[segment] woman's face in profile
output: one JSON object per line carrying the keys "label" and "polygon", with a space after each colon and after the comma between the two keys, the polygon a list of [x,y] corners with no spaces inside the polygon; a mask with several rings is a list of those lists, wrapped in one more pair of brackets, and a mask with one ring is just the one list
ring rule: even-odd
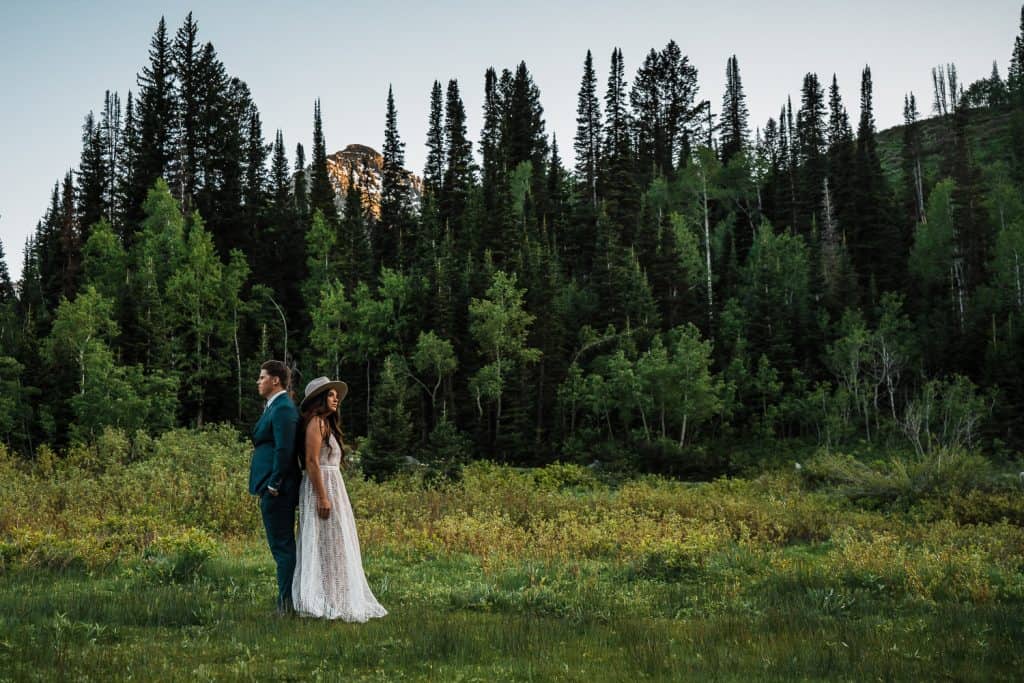
{"label": "woman's face in profile", "polygon": [[333,389],[330,389],[327,394],[326,402],[328,409],[333,412],[337,411],[339,403],[337,390]]}

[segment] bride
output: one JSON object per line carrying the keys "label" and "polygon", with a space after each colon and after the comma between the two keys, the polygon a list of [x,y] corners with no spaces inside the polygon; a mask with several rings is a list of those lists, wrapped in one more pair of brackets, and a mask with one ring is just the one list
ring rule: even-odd
{"label": "bride", "polygon": [[365,577],[352,509],[339,468],[344,459],[339,407],[348,390],[347,383],[320,377],[308,382],[301,405],[300,434],[305,434],[305,468],[299,492],[299,532],[297,540],[297,560],[292,589],[295,611],[304,616],[359,622],[388,614],[371,592]]}

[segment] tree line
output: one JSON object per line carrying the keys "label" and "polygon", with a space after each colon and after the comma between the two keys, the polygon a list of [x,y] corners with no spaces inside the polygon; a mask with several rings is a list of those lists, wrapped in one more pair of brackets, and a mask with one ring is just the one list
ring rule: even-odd
{"label": "tree line", "polygon": [[[262,359],[283,358],[296,370],[297,388],[320,373],[347,379],[346,432],[364,437],[362,452],[368,473],[385,477],[411,455],[446,472],[470,456],[527,464],[597,458],[636,468],[683,473],[713,445],[777,438],[910,444],[921,450],[940,444],[1020,443],[1024,220],[1024,12],[1005,82],[997,71],[964,89],[952,64],[936,68],[932,119],[906,94],[898,164],[883,165],[875,123],[871,68],[865,66],[859,86],[859,118],[851,121],[838,82],[807,73],[796,104],[788,98],[777,115],[752,132],[737,58],[727,59],[723,100],[713,104],[699,92],[697,68],[674,41],[647,53],[630,82],[621,49],[613,49],[603,94],[591,52],[582,63],[571,169],[563,161],[556,135],[547,131],[539,88],[525,63],[484,73],[483,127],[472,141],[458,81],[431,86],[422,199],[415,201],[392,89],[386,97],[380,210],[372,212],[357,182],[338,198],[330,181],[319,100],[314,103],[311,156],[299,142],[290,157],[280,129],[269,143],[246,83],[230,74],[190,13],[173,37],[161,18],[134,93],[105,93],[101,112],[85,115],[80,164],[54,185],[49,207],[26,244],[21,280],[12,284],[0,251],[0,439],[30,456],[39,444],[91,439],[106,426],[151,430],[221,421],[246,424],[259,410],[252,383]],[[972,118],[989,112],[1008,121],[1000,154],[979,164],[969,130]],[[939,136],[940,160],[926,159],[927,136]]]}

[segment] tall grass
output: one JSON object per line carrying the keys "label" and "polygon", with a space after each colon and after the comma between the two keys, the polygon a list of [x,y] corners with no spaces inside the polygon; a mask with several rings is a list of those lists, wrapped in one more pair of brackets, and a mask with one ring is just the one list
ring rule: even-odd
{"label": "tall grass", "polygon": [[971,484],[946,491],[937,485],[898,497],[903,503],[864,504],[837,479],[827,480],[828,459],[810,465],[814,478],[791,472],[693,485],[650,477],[609,483],[585,468],[561,465],[525,472],[479,462],[465,469],[461,481],[431,488],[412,476],[377,485],[348,472],[369,581],[390,615],[367,625],[352,625],[272,617],[273,566],[262,540],[257,510],[244,490],[248,448],[234,431],[172,432],[156,440],[108,433],[96,444],[26,465],[0,450],[0,477],[11,491],[0,511],[0,680],[596,680],[1011,680],[1024,665],[1024,531],[1020,526],[1021,492],[1011,486]]}

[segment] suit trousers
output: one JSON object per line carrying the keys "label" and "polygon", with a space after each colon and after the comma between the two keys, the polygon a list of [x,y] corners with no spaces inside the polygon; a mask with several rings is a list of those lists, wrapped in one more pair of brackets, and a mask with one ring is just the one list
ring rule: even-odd
{"label": "suit trousers", "polygon": [[276,575],[278,587],[277,607],[279,611],[288,611],[292,608],[291,591],[292,582],[296,564],[295,515],[298,501],[296,493],[289,492],[274,496],[264,492],[260,498],[260,507],[269,547],[276,564]]}

